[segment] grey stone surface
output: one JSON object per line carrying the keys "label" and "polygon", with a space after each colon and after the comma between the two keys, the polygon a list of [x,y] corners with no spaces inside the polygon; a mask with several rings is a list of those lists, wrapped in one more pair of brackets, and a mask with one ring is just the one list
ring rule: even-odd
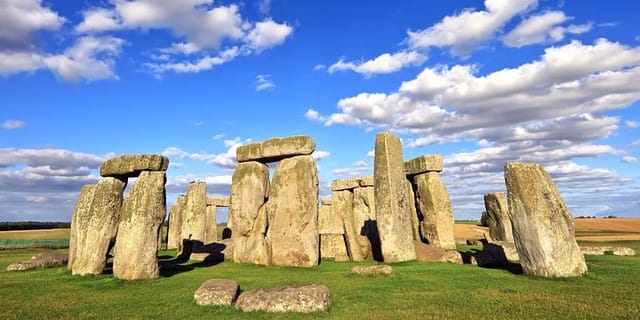
{"label": "grey stone surface", "polygon": [[169,159],[163,155],[145,154],[141,155],[123,155],[109,159],[103,162],[100,167],[100,175],[104,177],[136,177],[143,171],[166,171],[169,165]]}
{"label": "grey stone surface", "polygon": [[489,232],[492,239],[496,241],[506,241],[513,242],[512,225],[508,213],[508,203],[505,194],[501,192],[495,192],[497,193],[484,194],[484,200],[485,208],[487,213]]}
{"label": "grey stone surface", "polygon": [[579,248],[584,255],[602,255],[609,254],[619,256],[635,256],[636,252],[632,248],[624,247],[600,246],[583,246]]}
{"label": "grey stone surface", "polygon": [[319,207],[318,220],[318,230],[319,234],[344,234],[344,229],[342,217],[337,211],[332,210],[332,205],[324,205],[324,204]]}
{"label": "grey stone surface", "polygon": [[320,234],[320,251],[322,259],[332,259],[335,261],[348,261],[350,260],[348,255],[346,243],[344,234]]}
{"label": "grey stone surface", "polygon": [[9,265],[6,270],[9,271],[25,271],[34,269],[39,268],[44,268],[62,266],[67,264],[69,260],[67,254],[58,253],[54,252],[44,252],[32,257],[31,260],[15,263]]}
{"label": "grey stone surface", "polygon": [[405,173],[408,175],[414,175],[429,172],[441,172],[443,169],[443,159],[441,155],[423,155],[408,161],[404,163],[405,169]]}
{"label": "grey stone surface", "polygon": [[297,285],[282,287],[252,290],[241,293],[236,302],[236,307],[245,312],[259,311],[270,312],[290,312],[307,313],[327,310],[332,302],[330,290],[326,286],[317,284],[309,284],[307,285]]}
{"label": "grey stone surface", "polygon": [[366,260],[373,257],[372,248],[370,241],[371,237],[377,236],[377,230],[373,230],[376,222],[375,209],[375,192],[373,187],[360,187],[353,190],[353,223],[357,234],[356,239],[360,247],[360,250]]}
{"label": "grey stone surface", "polygon": [[206,242],[206,208],[207,186],[206,182],[202,181],[194,181],[189,184],[187,194],[185,208],[182,220],[181,240],[182,239],[194,240],[202,242]]}
{"label": "grey stone surface", "polygon": [[352,190],[341,190],[339,191],[333,191],[332,194],[333,203],[331,207],[332,215],[341,217],[342,223],[344,227],[344,232],[348,253],[352,261],[363,261],[367,253],[362,251],[358,238],[360,235],[355,221],[353,207],[354,198]]}
{"label": "grey stone surface", "polygon": [[290,157],[302,155],[311,155],[315,149],[315,143],[311,137],[307,136],[290,136],[292,137],[278,138],[272,138],[261,142],[251,143],[237,148],[236,153],[237,162],[256,161],[265,163],[278,161]]}
{"label": "grey stone surface", "polygon": [[238,294],[239,286],[236,281],[227,279],[211,279],[204,282],[194,293],[194,298],[197,304],[203,306],[231,306],[234,302]]}
{"label": "grey stone surface", "polygon": [[376,265],[374,266],[357,266],[353,267],[350,271],[350,273],[354,274],[369,275],[379,275],[388,276],[393,274],[393,270],[391,266],[387,265]]}
{"label": "grey stone surface", "polygon": [[90,214],[91,206],[94,197],[96,186],[95,184],[84,185],[81,191],[73,211],[70,229],[68,264],[68,268],[72,270],[74,256],[78,246],[78,239],[77,235],[78,231],[78,219],[86,219]]}
{"label": "grey stone surface", "polygon": [[230,198],[219,198],[207,197],[207,204],[208,206],[225,207],[230,207]]}
{"label": "grey stone surface", "polygon": [[428,172],[413,176],[413,185],[415,186],[418,209],[423,218],[422,223],[422,229],[428,243],[446,250],[456,250],[454,234],[454,219],[448,192],[437,172]]}

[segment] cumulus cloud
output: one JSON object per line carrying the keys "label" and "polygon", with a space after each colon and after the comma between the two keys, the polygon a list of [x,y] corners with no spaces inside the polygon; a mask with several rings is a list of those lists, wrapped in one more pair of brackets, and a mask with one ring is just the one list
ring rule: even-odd
{"label": "cumulus cloud", "polygon": [[274,82],[271,78],[271,74],[261,74],[256,76],[256,91],[261,91],[275,88],[276,86]]}
{"label": "cumulus cloud", "polygon": [[0,0],[0,50],[6,49],[17,50],[27,48],[31,42],[35,32],[42,30],[56,31],[66,22],[66,19],[50,9],[43,6],[41,0]]}
{"label": "cumulus cloud", "polygon": [[311,156],[317,161],[320,160],[327,158],[332,154],[328,151],[325,151],[317,150],[313,152]]}
{"label": "cumulus cloud", "polygon": [[31,149],[9,148],[0,148],[0,168],[20,165],[24,165],[28,167],[40,167],[47,166],[53,169],[64,169],[85,167],[88,168],[98,168],[104,157],[96,155],[62,149]]}
{"label": "cumulus cloud", "polygon": [[558,26],[571,18],[560,11],[550,11],[545,13],[533,16],[523,21],[506,35],[502,39],[504,44],[511,47],[520,47],[528,45],[540,43],[557,42],[563,40],[566,34],[580,34],[591,30],[592,24],[572,25],[566,27]]}
{"label": "cumulus cloud", "polygon": [[629,128],[635,129],[636,128],[640,127],[640,121],[636,121],[628,120],[626,122],[625,120],[625,125]]}
{"label": "cumulus cloud", "polygon": [[238,137],[231,139],[227,139],[222,142],[227,149],[227,152],[219,153],[195,152],[191,153],[177,147],[167,147],[161,154],[168,157],[171,159],[186,159],[200,161],[227,169],[233,169],[237,166],[236,153],[237,148],[251,141],[250,139],[242,139]]}
{"label": "cumulus cloud", "polygon": [[423,64],[427,58],[426,56],[416,51],[403,51],[392,54],[385,53],[371,60],[360,62],[347,62],[342,59],[327,68],[329,73],[334,73],[340,71],[345,71],[349,70],[368,76],[379,74],[386,74],[396,72],[408,66],[417,66]]}
{"label": "cumulus cloud", "polygon": [[3,129],[8,130],[16,130],[21,129],[25,126],[25,122],[20,120],[10,119],[6,120],[5,120],[2,125]]}
{"label": "cumulus cloud", "polygon": [[270,48],[283,43],[288,36],[293,32],[293,28],[285,23],[283,24],[277,23],[269,19],[264,21],[256,23],[253,29],[246,36],[245,40],[248,44],[249,48],[259,51]]}

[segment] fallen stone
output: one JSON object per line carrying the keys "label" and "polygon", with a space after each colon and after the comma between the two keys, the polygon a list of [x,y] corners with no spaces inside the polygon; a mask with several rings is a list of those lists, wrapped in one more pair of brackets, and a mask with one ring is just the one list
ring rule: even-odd
{"label": "fallen stone", "polygon": [[627,247],[616,247],[606,246],[602,247],[592,246],[583,246],[579,248],[584,255],[604,255],[609,254],[619,256],[635,256],[636,252],[632,249]]}
{"label": "fallen stone", "polygon": [[53,252],[45,252],[32,257],[31,260],[11,264],[7,267],[6,271],[23,271],[30,270],[38,268],[45,268],[61,266],[66,265],[68,262],[69,256],[66,254],[57,253]]}
{"label": "fallen stone", "polygon": [[454,231],[454,219],[448,192],[444,184],[436,172],[428,172],[413,176],[413,183],[416,193],[418,209],[423,218],[422,223],[422,231],[428,243],[446,250],[456,250]]}
{"label": "fallen stone", "polygon": [[365,267],[361,266],[357,266],[353,267],[350,271],[350,273],[354,274],[369,275],[380,275],[387,276],[392,275],[393,271],[391,266],[387,265],[377,265],[373,266],[367,266]]}
{"label": "fallen stone", "polygon": [[103,177],[136,177],[143,171],[166,171],[169,165],[169,159],[161,155],[145,154],[143,155],[123,155],[109,159],[103,162],[100,167],[100,175]]}
{"label": "fallen stone", "polygon": [[440,248],[427,244],[415,241],[414,244],[416,259],[421,262],[440,262],[444,256],[446,251]]}
{"label": "fallen stone", "polygon": [[279,161],[286,158],[302,155],[311,155],[315,149],[315,143],[311,137],[307,136],[290,136],[292,137],[280,138],[272,138],[261,142],[251,143],[237,148],[236,153],[237,162],[257,161],[265,163]]}
{"label": "fallen stone", "polygon": [[204,282],[194,293],[194,298],[197,304],[203,306],[231,306],[235,300],[238,294],[239,286],[237,282],[233,280],[223,279],[211,279]]}
{"label": "fallen stone", "polygon": [[487,213],[488,221],[489,233],[492,239],[496,241],[506,241],[513,242],[512,225],[508,213],[508,203],[505,194],[501,192],[495,192],[497,193],[484,194],[484,200],[485,208]]}
{"label": "fallen stone", "polygon": [[491,255],[495,256],[497,261],[503,260],[507,262],[518,262],[520,259],[514,242],[500,241],[488,241],[484,239],[479,240],[481,241],[483,247],[483,251],[487,251]]}
{"label": "fallen stone", "polygon": [[415,158],[404,163],[405,174],[409,176],[429,172],[441,172],[443,169],[443,159],[441,155],[425,155]]}
{"label": "fallen stone", "polygon": [[331,303],[331,294],[328,288],[324,285],[312,284],[306,285],[297,285],[282,287],[252,290],[241,293],[236,302],[236,307],[245,312],[261,311],[268,312],[289,312],[308,313],[327,310]]}
{"label": "fallen stone", "polygon": [[74,256],[78,246],[78,235],[77,237],[78,229],[78,219],[81,217],[86,217],[90,214],[91,206],[94,197],[96,186],[95,184],[84,185],[82,188],[72,214],[72,218],[70,228],[69,251],[68,265],[68,269],[72,269]]}
{"label": "fallen stone", "polygon": [[356,178],[343,178],[341,179],[337,179],[332,182],[331,187],[332,191],[351,190],[360,186],[360,180]]}
{"label": "fallen stone", "polygon": [[575,239],[575,229],[573,219],[553,181],[539,164],[513,162],[505,164],[505,179],[508,193],[509,213],[513,228],[513,234],[520,261],[524,274],[546,277],[563,277],[580,276],[587,273],[587,268],[584,257]]}

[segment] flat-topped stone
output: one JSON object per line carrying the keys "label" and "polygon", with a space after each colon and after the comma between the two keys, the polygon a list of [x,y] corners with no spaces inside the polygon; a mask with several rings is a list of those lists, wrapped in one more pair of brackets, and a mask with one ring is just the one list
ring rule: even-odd
{"label": "flat-topped stone", "polygon": [[237,282],[233,280],[223,279],[211,279],[206,281],[198,288],[194,294],[194,299],[198,305],[207,306],[222,306],[224,305],[228,306],[232,305],[235,300],[239,290],[239,286]]}
{"label": "flat-topped stone", "polygon": [[427,172],[441,172],[443,169],[443,159],[441,155],[423,155],[408,161],[404,162],[405,171],[406,175],[414,175]]}
{"label": "flat-topped stone", "polygon": [[360,185],[360,187],[373,187],[374,185],[374,177],[372,176],[361,176],[363,177],[358,177]]}
{"label": "flat-topped stone", "polygon": [[67,264],[69,256],[65,254],[53,252],[44,252],[32,257],[31,260],[21,262],[12,264],[7,267],[7,271],[22,271],[34,269],[39,268],[44,268],[60,266]]}
{"label": "flat-topped stone", "polygon": [[636,255],[635,251],[631,248],[625,247],[618,247],[604,246],[600,247],[596,246],[580,246],[581,252],[585,255],[602,255],[609,254],[619,256],[634,256]]}
{"label": "flat-topped stone", "polygon": [[337,179],[333,181],[331,187],[333,192],[334,191],[349,190],[354,189],[360,186],[360,179],[356,178],[343,178],[341,179]]}
{"label": "flat-topped stone", "polygon": [[142,154],[140,155],[123,155],[109,159],[103,162],[100,167],[100,175],[103,177],[136,177],[143,171],[166,171],[169,165],[169,159],[166,157],[161,155],[147,154]]}
{"label": "flat-topped stone", "polygon": [[292,137],[278,138],[272,138],[261,142],[251,143],[237,148],[236,153],[237,162],[256,161],[265,163],[278,161],[287,158],[300,155],[311,155],[315,149],[315,143],[311,137],[307,136],[290,136]]}
{"label": "flat-topped stone", "polygon": [[393,272],[392,267],[388,265],[376,265],[374,266],[357,266],[353,267],[350,271],[350,273],[354,274],[369,275],[379,275],[388,276],[392,274]]}
{"label": "flat-topped stone", "polygon": [[230,198],[219,198],[207,197],[207,206],[225,207],[229,207],[230,205]]}
{"label": "flat-topped stone", "polygon": [[331,303],[331,295],[329,290],[326,286],[317,284],[310,284],[306,285],[297,285],[282,287],[252,290],[241,293],[236,302],[236,307],[245,312],[259,311],[272,312],[292,312],[307,313],[327,310]]}

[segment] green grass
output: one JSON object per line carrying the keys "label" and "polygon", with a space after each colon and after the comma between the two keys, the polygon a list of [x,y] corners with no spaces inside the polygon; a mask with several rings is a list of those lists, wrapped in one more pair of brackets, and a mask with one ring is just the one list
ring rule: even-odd
{"label": "green grass", "polygon": [[[29,259],[33,254],[45,250],[25,249],[0,252],[0,319],[229,319],[240,318],[269,319],[553,319],[639,319],[640,257],[588,256],[589,275],[581,278],[549,279],[524,276],[500,269],[490,269],[469,265],[408,262],[393,265],[395,275],[390,277],[358,276],[348,274],[348,270],[357,263],[324,262],[316,268],[306,269],[235,264],[227,262],[205,268],[194,262],[184,266],[185,271],[150,281],[126,282],[115,279],[110,275],[75,277],[64,267],[23,272],[5,272],[8,263]],[[210,278],[226,278],[238,281],[242,290],[301,283],[318,283],[327,285],[332,293],[333,303],[329,311],[306,315],[252,313],[244,314],[230,307],[200,307],[193,302],[193,293],[201,283]],[[640,241],[630,241],[622,243],[597,243],[601,245],[622,245],[631,247],[640,252]],[[175,251],[161,252],[164,257],[174,255]],[[465,246],[461,251],[473,250],[477,247]],[[371,265],[376,263],[369,261],[361,264]]]}

